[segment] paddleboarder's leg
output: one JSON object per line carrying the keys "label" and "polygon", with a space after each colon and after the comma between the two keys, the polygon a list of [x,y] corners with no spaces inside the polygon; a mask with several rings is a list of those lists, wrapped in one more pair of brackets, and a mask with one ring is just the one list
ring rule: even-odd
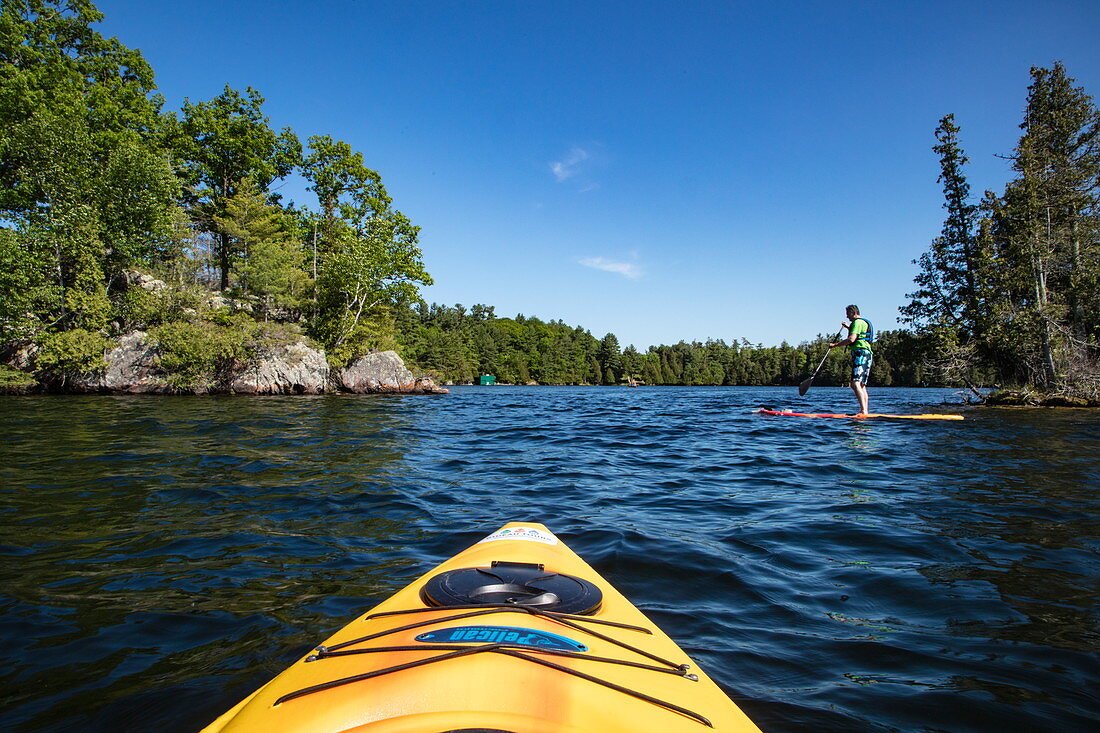
{"label": "paddleboarder's leg", "polygon": [[863,415],[869,413],[868,402],[869,399],[866,387],[861,381],[853,380],[851,386],[858,402],[860,410],[859,414]]}
{"label": "paddleboarder's leg", "polygon": [[851,387],[859,404],[860,414],[867,414],[869,410],[869,399],[866,387],[871,367],[873,356],[869,350],[858,349],[853,352],[853,366],[851,382]]}

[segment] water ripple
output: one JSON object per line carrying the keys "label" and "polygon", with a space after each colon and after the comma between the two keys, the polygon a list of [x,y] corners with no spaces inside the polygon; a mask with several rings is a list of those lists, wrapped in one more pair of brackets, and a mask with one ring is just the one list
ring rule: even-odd
{"label": "water ripple", "polygon": [[9,398],[0,428],[0,556],[10,559],[0,570],[5,694],[0,707],[7,728],[26,731],[115,730],[141,718],[151,730],[194,731],[274,674],[322,637],[507,520],[543,521],[670,633],[765,730],[1086,730],[1100,715],[1096,600],[1100,519],[1092,491],[1100,482],[1100,416],[1081,410],[1023,411],[963,408],[948,390],[874,390],[875,408],[890,411],[966,410],[966,423],[886,423],[770,418],[752,412],[762,404],[835,412],[850,407],[850,391],[817,387],[803,399],[790,389],[461,388],[444,398]]}

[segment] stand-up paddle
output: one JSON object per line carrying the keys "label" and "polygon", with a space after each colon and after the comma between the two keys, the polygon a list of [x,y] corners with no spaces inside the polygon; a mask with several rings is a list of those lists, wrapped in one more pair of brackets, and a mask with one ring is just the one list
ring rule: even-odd
{"label": "stand-up paddle", "polygon": [[[818,373],[824,364],[830,353],[833,346],[830,346],[820,363],[811,376],[799,385],[799,395],[804,396],[809,389]],[[839,341],[842,337],[844,330],[842,328],[837,335],[836,341]]]}

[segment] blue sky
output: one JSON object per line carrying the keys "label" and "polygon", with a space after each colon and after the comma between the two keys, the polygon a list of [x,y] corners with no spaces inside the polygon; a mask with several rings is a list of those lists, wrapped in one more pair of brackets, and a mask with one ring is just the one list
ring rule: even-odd
{"label": "blue sky", "polygon": [[[501,317],[523,313],[617,335],[624,346],[715,339],[796,343],[838,328],[846,303],[857,302],[879,330],[892,327],[916,269],[911,263],[940,231],[943,215],[933,132],[943,114],[955,113],[968,155],[971,188],[1000,190],[1011,174],[1006,160],[1018,136],[1030,67],[1060,61],[1092,95],[1100,94],[1100,1],[684,2],[457,1],[99,0],[106,17],[99,30],[146,54],[170,109],[216,96],[225,84],[261,91],[274,128],[291,127],[303,138],[323,133],[348,142],[379,172],[398,208],[419,225],[426,266],[437,282],[423,293],[429,302],[493,305]],[[314,205],[301,180],[289,179],[281,190],[287,200]]]}

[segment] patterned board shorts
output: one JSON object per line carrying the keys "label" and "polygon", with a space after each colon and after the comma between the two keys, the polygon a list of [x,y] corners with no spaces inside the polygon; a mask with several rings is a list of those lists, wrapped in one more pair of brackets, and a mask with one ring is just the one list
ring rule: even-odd
{"label": "patterned board shorts", "polygon": [[873,354],[869,350],[859,349],[852,352],[852,372],[851,381],[858,381],[865,385],[867,384],[873,359]]}

